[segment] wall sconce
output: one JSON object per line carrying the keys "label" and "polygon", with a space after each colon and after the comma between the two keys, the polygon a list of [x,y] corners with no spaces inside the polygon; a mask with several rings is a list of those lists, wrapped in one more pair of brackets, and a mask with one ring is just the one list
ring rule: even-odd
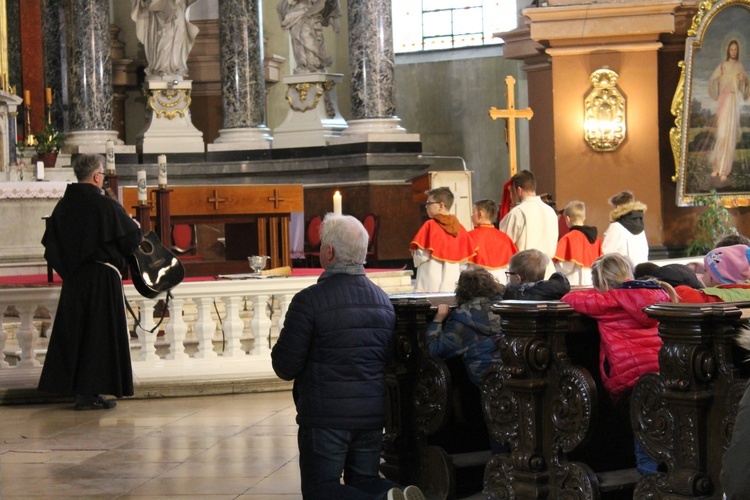
{"label": "wall sconce", "polygon": [[593,87],[586,96],[584,102],[584,137],[586,141],[593,150],[599,152],[608,152],[615,151],[624,140],[626,136],[626,99],[616,86],[619,75],[615,72],[605,67],[592,73],[590,79]]}

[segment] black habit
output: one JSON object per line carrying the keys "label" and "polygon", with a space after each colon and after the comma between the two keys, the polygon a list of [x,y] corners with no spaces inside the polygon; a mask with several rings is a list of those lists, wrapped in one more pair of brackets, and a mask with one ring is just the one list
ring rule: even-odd
{"label": "black habit", "polygon": [[133,395],[133,386],[129,336],[127,327],[121,276],[118,271],[126,267],[126,258],[134,252],[142,238],[141,230],[119,203],[105,195],[96,185],[85,183],[70,184],[49,219],[42,242],[45,247],[45,258],[62,278],[63,282],[56,316],[38,388],[43,391],[67,395],[92,395],[107,394],[119,397]]}

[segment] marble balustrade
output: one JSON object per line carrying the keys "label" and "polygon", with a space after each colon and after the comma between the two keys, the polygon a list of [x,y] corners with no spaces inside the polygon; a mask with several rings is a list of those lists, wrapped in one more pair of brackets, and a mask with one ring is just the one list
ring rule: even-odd
{"label": "marble balustrade", "polygon": [[[277,381],[271,366],[270,351],[279,333],[292,297],[300,290],[316,282],[317,276],[238,280],[226,280],[182,283],[174,289],[167,316],[158,329],[159,335],[146,332],[155,326],[161,316],[162,302],[140,296],[132,285],[125,285],[126,298],[140,318],[141,326],[137,327],[130,316],[131,350],[136,396],[204,394],[201,385],[222,382],[229,385],[255,380]],[[34,390],[38,381],[49,336],[54,335],[53,325],[60,291],[59,286],[0,288],[0,311],[5,311],[0,325],[0,349],[5,353],[0,359],[0,403],[4,390]],[[409,291],[411,286],[411,271],[394,271],[367,274],[371,279],[389,293]]]}

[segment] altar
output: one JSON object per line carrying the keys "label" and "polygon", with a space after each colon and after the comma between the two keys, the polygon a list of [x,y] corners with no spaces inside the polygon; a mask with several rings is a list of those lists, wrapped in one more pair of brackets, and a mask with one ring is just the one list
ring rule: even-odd
{"label": "altar", "polygon": [[[167,214],[158,214],[152,209],[151,214],[155,227],[159,220],[167,220],[172,227],[178,224],[187,225],[192,232],[191,248],[181,256],[189,276],[226,274],[249,271],[248,255],[269,255],[269,267],[291,266],[290,222],[292,213],[303,212],[303,186],[296,184],[228,185],[178,186],[170,187],[166,207]],[[122,204],[134,216],[138,200],[136,187],[122,187]],[[150,187],[147,197],[152,207],[156,207],[159,189]],[[171,227],[161,231],[163,241],[171,235]],[[173,246],[170,240],[164,244]]]}
{"label": "altar", "polygon": [[45,269],[44,248],[41,243],[45,228],[44,217],[50,215],[58,201],[63,196],[68,182],[51,182],[0,182],[0,219],[3,223],[3,235],[0,244],[0,274],[7,274],[4,268],[14,268],[26,265],[26,269],[14,269],[12,273],[29,272],[29,267]]}

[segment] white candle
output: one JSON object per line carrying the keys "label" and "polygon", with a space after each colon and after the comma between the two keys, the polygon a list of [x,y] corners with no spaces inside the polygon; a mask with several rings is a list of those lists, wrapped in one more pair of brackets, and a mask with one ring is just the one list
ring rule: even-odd
{"label": "white candle", "polygon": [[45,172],[44,163],[41,161],[37,161],[36,166],[36,179],[39,180],[44,180],[45,176]]}
{"label": "white candle", "polygon": [[162,154],[158,156],[158,184],[160,188],[164,189],[167,185],[167,156]]}
{"label": "white candle", "polygon": [[137,175],[138,201],[138,203],[143,205],[147,204],[147,185],[146,170],[138,170]]}
{"label": "white candle", "polygon": [[105,168],[108,174],[115,174],[115,161],[114,142],[111,140],[106,140],[106,154],[105,159],[106,161]]}
{"label": "white candle", "polygon": [[336,215],[342,215],[342,197],[339,191],[336,191],[334,195],[333,196],[333,213]]}

